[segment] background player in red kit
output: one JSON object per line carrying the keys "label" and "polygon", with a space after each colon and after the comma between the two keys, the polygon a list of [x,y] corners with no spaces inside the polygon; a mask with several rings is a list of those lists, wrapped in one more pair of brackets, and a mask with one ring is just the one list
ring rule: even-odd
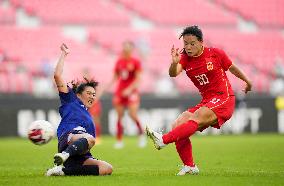
{"label": "background player in red kit", "polygon": [[101,118],[102,108],[100,100],[96,99],[95,99],[92,108],[91,106],[88,110],[92,117],[96,127],[96,145],[99,145],[101,142]]}
{"label": "background player in red kit", "polygon": [[113,102],[114,107],[117,113],[118,120],[117,121],[117,136],[116,134],[117,141],[114,147],[117,148],[123,148],[124,144],[122,140],[123,132],[122,118],[127,107],[129,115],[134,122],[137,126],[139,134],[139,138],[138,145],[140,147],[146,147],[146,139],[139,120],[137,114],[140,104],[140,96],[138,92],[137,88],[139,84],[141,72],[141,66],[140,61],[133,57],[132,55],[134,44],[128,41],[123,43],[123,47],[121,56],[120,56],[115,65],[114,77],[111,83],[107,87],[111,86],[117,80],[117,85],[114,93]]}
{"label": "background player in red kit", "polygon": [[176,149],[184,165],[182,167],[177,175],[194,174],[199,174],[199,169],[194,163],[192,153],[192,146],[189,137],[197,131],[201,131],[210,126],[218,129],[232,116],[235,106],[235,97],[229,81],[226,75],[225,71],[229,70],[233,74],[245,82],[244,93],[251,91],[252,85],[250,81],[246,76],[228,57],[222,50],[215,48],[208,48],[203,45],[203,36],[202,32],[198,26],[191,26],[185,28],[181,34],[180,38],[183,37],[184,48],[180,56],[179,49],[175,49],[173,45],[171,50],[172,62],[168,72],[171,77],[175,77],[185,70],[187,75],[197,88],[201,94],[202,98],[201,102],[194,107],[190,108],[181,114],[172,125],[172,130],[169,132],[163,135],[146,127],[147,133],[153,141],[156,148],[160,149],[166,146],[167,144],[175,142]]}

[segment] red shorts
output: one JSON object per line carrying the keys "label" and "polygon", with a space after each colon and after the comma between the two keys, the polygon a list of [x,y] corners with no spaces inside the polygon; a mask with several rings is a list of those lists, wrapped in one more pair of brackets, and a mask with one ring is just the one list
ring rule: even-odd
{"label": "red shorts", "polygon": [[120,95],[115,94],[113,98],[113,100],[112,100],[114,105],[120,105],[127,106],[134,103],[139,103],[140,101],[140,95],[137,93],[132,93],[132,94],[126,97],[124,97]]}
{"label": "red shorts", "polygon": [[[220,129],[220,128],[226,121],[230,119],[233,114],[235,107],[235,96],[222,96],[224,95],[218,96],[213,97],[210,99],[204,99],[198,104],[194,107],[188,109],[189,112],[193,113],[198,109],[201,107],[207,107],[213,111],[216,114],[218,122],[217,124],[212,126],[212,127]],[[205,127],[200,130],[201,131],[202,131],[208,127]]]}
{"label": "red shorts", "polygon": [[88,109],[89,112],[92,116],[97,115],[101,115],[101,110],[102,110],[100,101],[95,101],[95,102],[92,107]]}

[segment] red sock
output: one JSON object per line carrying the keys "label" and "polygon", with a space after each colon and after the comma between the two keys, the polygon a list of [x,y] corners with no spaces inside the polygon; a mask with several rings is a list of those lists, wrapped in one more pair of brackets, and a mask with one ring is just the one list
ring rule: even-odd
{"label": "red sock", "polygon": [[184,138],[184,139],[176,141],[175,143],[177,152],[178,152],[181,159],[184,165],[185,165],[189,166],[194,167],[195,165],[193,161],[192,148],[191,142],[189,138]]}
{"label": "red sock", "polygon": [[96,137],[100,137],[101,135],[101,124],[97,122],[96,125]]}
{"label": "red sock", "polygon": [[117,137],[116,135],[117,139],[118,140],[120,140],[118,141],[122,140],[123,131],[123,127],[120,119],[119,121],[118,119],[117,124]]}
{"label": "red sock", "polygon": [[137,120],[135,120],[136,126],[137,126],[139,135],[143,134],[143,132],[140,122]]}
{"label": "red sock", "polygon": [[181,140],[185,138],[188,138],[196,132],[198,128],[198,126],[197,122],[193,121],[194,120],[189,120],[189,121],[178,126],[172,130],[168,133],[163,135],[163,141],[166,145],[167,144]]}

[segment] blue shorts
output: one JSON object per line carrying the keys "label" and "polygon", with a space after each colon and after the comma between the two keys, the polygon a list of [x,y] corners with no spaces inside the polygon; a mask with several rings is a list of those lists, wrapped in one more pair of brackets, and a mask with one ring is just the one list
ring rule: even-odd
{"label": "blue shorts", "polygon": [[[80,165],[83,165],[84,161],[90,158],[95,159],[90,152],[89,150],[87,153],[80,155],[76,155],[69,158],[64,162],[64,166],[67,167],[72,167]],[[60,152],[60,153],[65,150],[68,146],[68,136],[71,134],[83,134],[87,132],[84,130],[79,130],[73,129],[72,131],[64,133],[64,134],[59,137],[58,142],[58,152]]]}

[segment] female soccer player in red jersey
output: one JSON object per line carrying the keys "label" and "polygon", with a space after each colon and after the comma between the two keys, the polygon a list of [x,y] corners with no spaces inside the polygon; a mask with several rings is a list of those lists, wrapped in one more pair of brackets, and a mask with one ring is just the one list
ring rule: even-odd
{"label": "female soccer player in red jersey", "polygon": [[184,48],[180,55],[180,51],[173,46],[171,50],[172,60],[169,70],[169,75],[172,77],[176,77],[184,70],[189,78],[199,90],[202,97],[202,99],[200,103],[184,112],[172,123],[172,130],[169,132],[163,135],[150,129],[149,127],[146,127],[147,134],[153,141],[156,148],[160,149],[171,143],[175,143],[177,151],[184,165],[183,166],[177,175],[194,174],[198,174],[199,170],[193,161],[192,150],[192,146],[189,137],[193,135],[196,131],[202,131],[210,126],[218,129],[232,116],[235,106],[235,97],[231,86],[225,72],[228,70],[237,77],[245,82],[244,92],[246,93],[252,89],[252,83],[246,76],[228,57],[223,50],[215,48],[211,48],[203,46],[203,35],[201,29],[197,26],[190,26],[185,28],[181,34],[180,38],[183,37]]}
{"label": "female soccer player in red jersey", "polygon": [[114,93],[113,104],[117,114],[118,119],[117,120],[117,133],[116,135],[117,141],[113,148],[119,149],[124,147],[124,144],[122,140],[123,132],[122,118],[124,114],[125,109],[128,109],[129,116],[130,116],[137,126],[139,135],[138,147],[146,147],[146,139],[142,128],[139,120],[137,114],[140,104],[140,96],[137,89],[139,84],[141,72],[141,66],[140,61],[133,57],[132,54],[134,46],[132,42],[127,41],[123,43],[122,53],[115,65],[114,76],[110,84],[105,87],[110,87],[114,82],[118,82]]}
{"label": "female soccer player in red jersey", "polygon": [[95,99],[92,108],[91,106],[88,110],[93,119],[94,124],[95,122],[96,132],[96,145],[102,144],[101,143],[101,118],[102,108],[100,100],[96,99]]}

